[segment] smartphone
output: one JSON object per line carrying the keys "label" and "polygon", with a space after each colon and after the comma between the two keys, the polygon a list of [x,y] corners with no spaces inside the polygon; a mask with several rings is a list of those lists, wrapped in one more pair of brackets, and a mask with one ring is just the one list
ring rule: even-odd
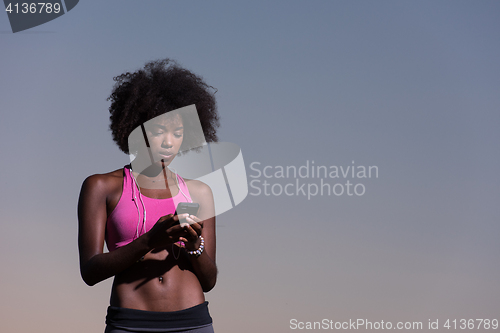
{"label": "smartphone", "polygon": [[[198,212],[199,208],[199,204],[197,203],[192,203],[182,202],[178,204],[175,215],[185,214],[194,215],[196,216]],[[185,220],[186,219],[182,219],[178,221],[181,223],[190,223]]]}

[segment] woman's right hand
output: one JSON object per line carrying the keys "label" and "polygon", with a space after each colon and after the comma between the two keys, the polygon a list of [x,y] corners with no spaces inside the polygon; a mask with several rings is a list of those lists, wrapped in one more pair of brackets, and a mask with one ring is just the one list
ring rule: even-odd
{"label": "woman's right hand", "polygon": [[163,248],[180,241],[180,238],[186,236],[186,228],[179,224],[179,220],[187,218],[190,214],[184,214],[178,215],[170,214],[160,218],[156,223],[146,234],[148,246],[152,249]]}

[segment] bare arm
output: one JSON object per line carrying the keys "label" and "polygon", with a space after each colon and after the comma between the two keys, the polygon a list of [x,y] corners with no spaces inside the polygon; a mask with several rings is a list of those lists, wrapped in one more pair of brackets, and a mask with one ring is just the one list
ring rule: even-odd
{"label": "bare arm", "polygon": [[198,237],[200,234],[204,239],[205,245],[203,253],[200,256],[190,255],[190,261],[201,285],[204,292],[208,292],[215,286],[217,278],[216,255],[215,211],[213,197],[211,190],[207,185],[200,182],[195,182],[190,188],[190,192],[194,201],[200,203],[200,209],[198,213],[198,217],[195,221],[201,221],[203,222],[194,224],[188,228],[188,234],[186,237],[186,250],[190,251],[198,249],[200,245],[200,241]]}
{"label": "bare arm", "polygon": [[87,178],[82,185],[78,206],[78,212],[79,228],[78,239],[80,259],[80,272],[85,283],[91,286],[123,271],[133,265],[138,260],[157,246],[176,242],[183,233],[181,226],[170,227],[178,218],[171,215],[162,217],[150,231],[128,244],[108,253],[103,253],[107,215],[107,203],[113,191],[113,177],[108,175],[95,175]]}

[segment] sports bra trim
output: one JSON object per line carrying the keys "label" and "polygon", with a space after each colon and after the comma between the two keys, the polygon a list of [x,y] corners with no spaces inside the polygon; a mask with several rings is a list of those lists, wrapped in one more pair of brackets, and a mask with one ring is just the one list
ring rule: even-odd
{"label": "sports bra trim", "polygon": [[[111,218],[114,213],[122,200],[124,194],[126,189],[130,186],[135,186],[137,191],[137,187],[132,180],[132,178],[130,166],[124,166],[123,170],[122,191],[119,199],[116,205],[113,210],[108,216],[107,221]],[[180,175],[176,174],[178,181],[179,187],[182,187],[182,191],[186,194],[190,201],[193,201],[190,195],[189,190],[185,181]],[[141,197],[144,199],[149,200],[159,201],[164,200],[171,200],[175,199],[182,194],[179,189],[178,192],[175,196],[167,198],[158,199],[149,197],[141,193]],[[134,188],[129,189],[134,193]]]}

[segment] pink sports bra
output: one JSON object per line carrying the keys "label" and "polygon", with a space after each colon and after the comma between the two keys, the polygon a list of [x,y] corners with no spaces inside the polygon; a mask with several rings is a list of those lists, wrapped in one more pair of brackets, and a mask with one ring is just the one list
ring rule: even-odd
{"label": "pink sports bra", "polygon": [[[179,187],[182,191],[178,191],[178,194],[171,198],[163,199],[154,199],[141,195],[132,177],[130,169],[127,165],[124,169],[124,177],[122,194],[116,206],[107,219],[105,240],[109,251],[113,251],[120,247],[128,244],[141,235],[150,230],[160,217],[170,214],[174,214],[177,206],[179,202],[192,202],[187,186],[183,178],[177,175]],[[146,220],[144,226],[144,211],[146,211]]]}

